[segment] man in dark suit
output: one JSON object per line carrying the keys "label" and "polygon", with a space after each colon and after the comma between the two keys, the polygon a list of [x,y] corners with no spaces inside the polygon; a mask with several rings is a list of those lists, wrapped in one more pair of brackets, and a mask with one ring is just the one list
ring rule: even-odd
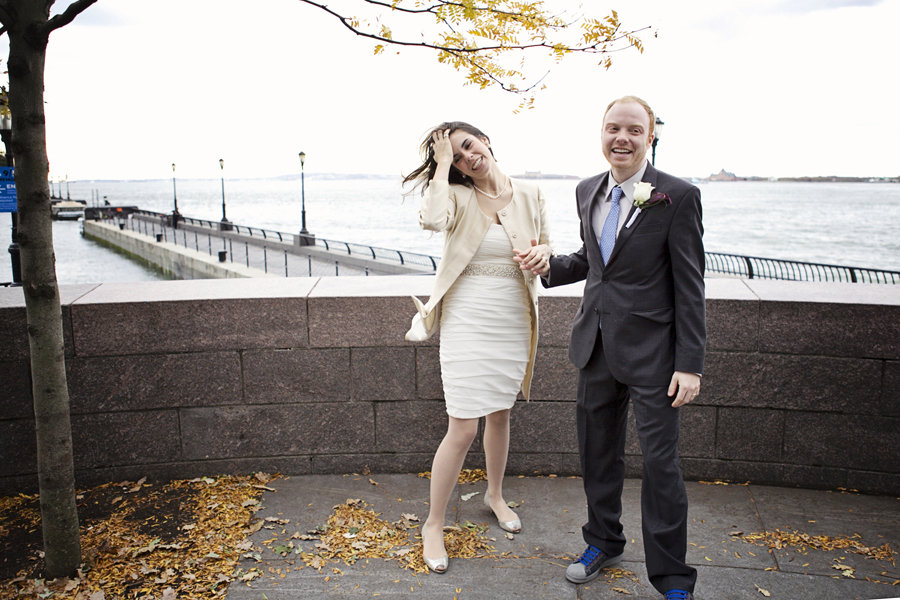
{"label": "man in dark suit", "polygon": [[679,407],[698,396],[705,349],[705,296],[700,191],[688,182],[656,170],[645,158],[654,138],[655,115],[645,101],[631,96],[611,102],[604,116],[600,143],[611,170],[580,182],[576,194],[583,245],[575,254],[551,257],[548,264],[530,265],[548,287],[586,280],[583,298],[572,327],[568,356],[579,370],[577,389],[577,422],[579,446],[589,518],[582,531],[588,548],[567,570],[566,577],[575,584],[594,580],[603,567],[621,562],[625,545],[621,522],[626,416],[631,399],[644,462],[641,503],[644,547],[649,580],[669,600],[691,599],[697,571],[685,563],[686,548],[687,500],[678,460]]}

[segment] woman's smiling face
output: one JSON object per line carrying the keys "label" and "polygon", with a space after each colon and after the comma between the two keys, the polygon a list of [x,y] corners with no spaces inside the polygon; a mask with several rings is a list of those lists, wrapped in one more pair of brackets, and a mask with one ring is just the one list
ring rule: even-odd
{"label": "woman's smiling face", "polygon": [[449,138],[453,152],[453,166],[465,175],[473,179],[482,179],[489,173],[495,162],[487,138],[474,135],[461,129],[457,129],[450,134]]}

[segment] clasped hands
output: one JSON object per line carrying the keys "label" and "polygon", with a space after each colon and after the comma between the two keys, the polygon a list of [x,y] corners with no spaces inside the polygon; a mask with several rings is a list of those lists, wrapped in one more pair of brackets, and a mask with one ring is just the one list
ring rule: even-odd
{"label": "clasped hands", "polygon": [[546,276],[550,272],[549,260],[552,255],[552,250],[547,244],[539,244],[535,238],[530,241],[530,247],[526,250],[513,249],[514,255],[512,259],[520,265],[520,269],[530,271],[536,276]]}

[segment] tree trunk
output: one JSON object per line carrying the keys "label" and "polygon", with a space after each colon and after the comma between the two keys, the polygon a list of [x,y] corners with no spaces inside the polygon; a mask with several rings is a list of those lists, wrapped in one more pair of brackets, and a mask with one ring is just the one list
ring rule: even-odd
{"label": "tree trunk", "polygon": [[49,32],[47,25],[50,3],[31,0],[10,0],[3,5],[9,10],[4,14],[9,37],[9,102],[12,119],[12,145],[14,156],[19,220],[18,229],[26,310],[34,404],[42,526],[45,557],[45,577],[52,578],[74,575],[82,560],[75,494],[73,456],[60,298],[55,271],[48,179],[48,164],[43,93],[45,57]]}

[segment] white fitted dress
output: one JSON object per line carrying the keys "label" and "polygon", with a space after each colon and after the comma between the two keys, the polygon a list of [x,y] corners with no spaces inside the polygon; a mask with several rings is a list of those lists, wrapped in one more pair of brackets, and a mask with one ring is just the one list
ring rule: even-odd
{"label": "white fitted dress", "polygon": [[502,225],[492,224],[471,261],[443,298],[440,331],[440,360],[447,414],[457,418],[478,418],[499,410],[509,409],[514,405],[526,371],[532,332],[530,303],[523,276],[518,264],[512,260],[512,246]]}

